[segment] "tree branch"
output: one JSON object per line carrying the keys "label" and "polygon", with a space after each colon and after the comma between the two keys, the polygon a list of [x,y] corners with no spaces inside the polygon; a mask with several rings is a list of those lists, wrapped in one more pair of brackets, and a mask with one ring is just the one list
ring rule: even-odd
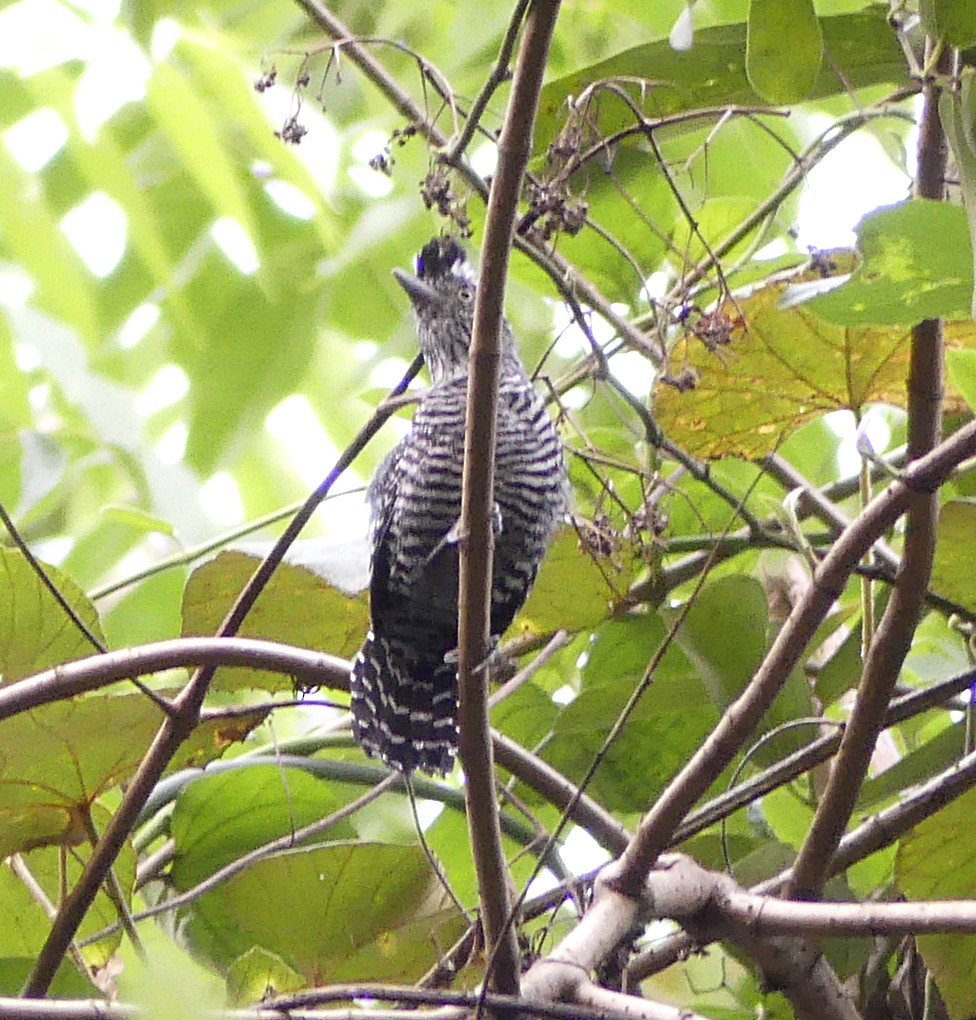
{"label": "tree branch", "polygon": [[569,819],[587,831],[595,841],[610,853],[616,855],[623,851],[632,837],[626,828],[609,812],[585,793],[581,793],[576,785],[543,760],[496,731],[493,735],[493,749],[495,762],[562,811],[569,811]]}
{"label": "tree branch", "polygon": [[492,962],[486,984],[497,992],[516,994],[519,987],[519,956],[515,933],[509,922],[508,878],[498,825],[487,701],[487,677],[483,667],[487,657],[492,581],[495,435],[499,384],[500,340],[506,273],[524,171],[531,149],[533,127],[549,46],[559,8],[559,0],[533,0],[527,14],[506,114],[499,141],[498,164],[490,192],[475,309],[468,384],[460,540],[458,652],[460,755],[465,772],[469,827],[482,907],[482,922]]}
{"label": "tree branch", "polygon": [[497,58],[482,87],[467,114],[464,126],[459,135],[453,141],[446,161],[455,165],[464,155],[473,135],[480,125],[480,121],[494,93],[510,74],[510,61],[521,26],[531,0],[518,0],[501,45]]}
{"label": "tree branch", "polygon": [[[940,810],[976,785],[976,752],[971,752],[943,772],[913,788],[896,803],[872,816],[844,836],[830,864],[829,877],[838,874],[857,862],[893,844],[906,832]],[[632,981],[638,982],[683,958],[699,943],[686,933],[680,933],[635,956],[627,967],[627,974]],[[789,883],[793,873],[791,867],[753,886],[749,892],[766,895],[777,893]]]}
{"label": "tree branch", "polygon": [[259,639],[215,637],[191,637],[156,642],[132,648],[103,653],[57,666],[33,676],[0,687],[0,720],[47,703],[96,689],[111,683],[172,668],[200,666],[215,668],[225,666],[246,667],[290,675],[312,686],[348,689],[349,661],[327,654]]}
{"label": "tree branch", "polygon": [[[364,46],[357,44],[354,33],[318,0],[295,0],[332,39],[344,41],[344,50],[368,80],[372,82],[403,117],[416,127],[432,146],[446,150],[449,140],[425,115],[412,98],[368,51]],[[509,242],[545,272],[572,309],[578,307],[578,300],[582,300],[608,322],[631,348],[653,355],[654,351],[641,329],[613,310],[612,304],[585,276],[555,251],[549,252],[516,234]],[[446,160],[482,200],[488,200],[488,189],[484,181],[466,161],[445,156]]]}

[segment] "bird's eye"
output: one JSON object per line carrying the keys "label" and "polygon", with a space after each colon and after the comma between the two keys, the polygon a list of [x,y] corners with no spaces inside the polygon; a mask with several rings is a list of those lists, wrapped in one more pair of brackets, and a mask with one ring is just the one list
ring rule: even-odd
{"label": "bird's eye", "polygon": [[459,299],[466,304],[471,303],[474,297],[474,290],[469,287],[461,287],[458,292]]}

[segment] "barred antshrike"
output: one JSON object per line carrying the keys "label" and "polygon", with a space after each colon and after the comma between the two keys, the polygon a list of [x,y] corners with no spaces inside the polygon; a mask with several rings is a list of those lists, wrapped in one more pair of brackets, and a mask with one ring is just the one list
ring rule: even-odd
{"label": "barred antshrike", "polygon": [[[421,397],[408,435],[382,462],[367,492],[372,511],[371,629],[354,663],[351,680],[354,733],[363,749],[397,770],[444,773],[451,768],[457,745],[458,524],[460,518],[468,368],[475,298],[474,276],[460,245],[451,238],[434,238],[419,253],[416,276],[396,269],[393,273],[413,304],[417,335],[433,384]],[[494,640],[503,634],[526,599],[548,543],[565,511],[566,478],[561,441],[519,358],[510,325],[503,320],[494,486],[496,529],[489,629]]]}

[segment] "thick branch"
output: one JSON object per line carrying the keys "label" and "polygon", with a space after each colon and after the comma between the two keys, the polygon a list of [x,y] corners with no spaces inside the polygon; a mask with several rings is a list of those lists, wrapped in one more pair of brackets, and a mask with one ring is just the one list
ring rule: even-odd
{"label": "thick branch", "polygon": [[[857,862],[893,844],[909,830],[940,810],[976,785],[976,751],[965,756],[946,770],[906,793],[897,803],[872,816],[844,836],[830,864],[829,876],[838,874]],[[682,932],[637,955],[628,966],[628,975],[631,981],[640,981],[686,956],[697,942]],[[774,894],[786,887],[792,877],[792,867],[755,885],[749,893],[768,895]]]}
{"label": "thick branch", "polygon": [[323,686],[348,690],[349,661],[327,654],[259,639],[196,637],[160,641],[133,648],[103,653],[64,664],[0,688],[0,720],[53,701],[96,689],[111,683],[172,668],[201,666],[220,667],[245,667],[276,672],[296,677],[309,686]]}
{"label": "thick branch", "polygon": [[616,855],[623,851],[632,837],[626,828],[609,812],[546,762],[497,731],[493,736],[493,748],[495,761],[561,811],[568,811],[570,820],[586,830],[596,842],[610,853]]}
{"label": "thick branch", "polygon": [[534,0],[528,11],[504,123],[500,137],[498,165],[490,193],[475,310],[468,385],[461,520],[458,649],[460,756],[465,771],[469,826],[482,906],[482,921],[493,962],[487,985],[498,992],[516,994],[519,987],[519,958],[515,932],[509,923],[508,879],[498,825],[487,701],[487,680],[483,665],[487,657],[492,579],[495,434],[499,383],[500,336],[507,265],[523,176],[531,147],[532,132],[549,46],[559,8],[558,0]]}

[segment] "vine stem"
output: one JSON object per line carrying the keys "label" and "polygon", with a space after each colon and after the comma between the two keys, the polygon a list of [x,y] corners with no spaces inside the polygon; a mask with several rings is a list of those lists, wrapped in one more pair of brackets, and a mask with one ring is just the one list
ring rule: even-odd
{"label": "vine stem", "polygon": [[[821,898],[831,862],[856,805],[897,679],[909,650],[923,610],[935,552],[939,499],[936,490],[912,492],[907,505],[904,547],[889,601],[871,643],[867,648],[855,703],[825,790],[795,862],[788,895],[795,900]],[[935,448],[941,439],[943,384],[943,332],[941,319],[920,321],[912,330],[908,383],[907,453],[910,466]],[[925,84],[919,135],[916,195],[937,201],[944,198],[947,146],[938,111],[940,88],[938,75]],[[951,54],[948,50],[939,57],[937,67],[941,76],[948,71]]]}

